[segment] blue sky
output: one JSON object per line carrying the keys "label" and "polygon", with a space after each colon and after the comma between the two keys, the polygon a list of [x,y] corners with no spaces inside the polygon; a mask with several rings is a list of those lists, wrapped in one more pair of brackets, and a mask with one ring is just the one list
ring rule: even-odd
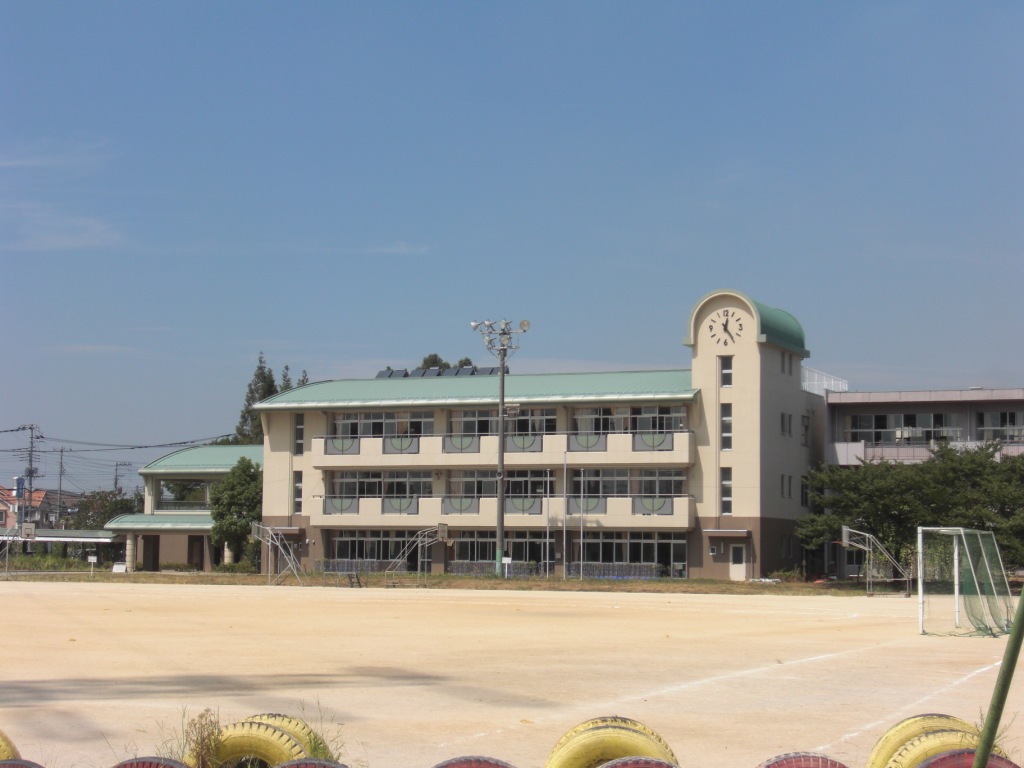
{"label": "blue sky", "polygon": [[[383,366],[414,366],[426,353],[491,362],[470,320],[529,318],[533,326],[510,365],[514,372],[686,367],[685,322],[696,300],[713,289],[732,288],[793,313],[804,325],[812,366],[849,380],[853,389],[1024,386],[1022,281],[1024,269],[1024,6],[1018,3],[872,2],[83,2],[0,0],[0,313],[5,363],[0,372],[0,430],[37,423],[50,450],[75,448],[68,477],[82,487],[110,487],[119,460],[138,468],[165,450],[85,452],[82,443],[153,445],[231,433],[260,350],[272,368],[321,379],[372,375]],[[20,473],[27,432],[0,433],[0,479]],[[56,485],[56,454],[47,454],[44,485]]]}

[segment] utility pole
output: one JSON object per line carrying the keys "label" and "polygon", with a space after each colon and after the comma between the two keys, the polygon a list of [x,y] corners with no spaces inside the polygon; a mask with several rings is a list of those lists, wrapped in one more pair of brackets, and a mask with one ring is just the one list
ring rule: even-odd
{"label": "utility pole", "polygon": [[56,516],[54,523],[61,519],[62,488],[63,468],[63,457],[64,447],[62,446],[59,451],[59,463],[58,482],[57,497]]}
{"label": "utility pole", "polygon": [[28,456],[28,465],[26,475],[28,482],[28,490],[27,501],[25,505],[26,511],[30,516],[34,499],[33,489],[34,485],[34,478],[36,475],[36,469],[34,465],[34,445],[36,438],[37,425],[32,424],[22,427],[30,432],[30,444]]}
{"label": "utility pole", "polygon": [[115,492],[120,490],[119,485],[119,471],[122,467],[126,468],[130,468],[133,466],[131,462],[115,462],[114,488]]}

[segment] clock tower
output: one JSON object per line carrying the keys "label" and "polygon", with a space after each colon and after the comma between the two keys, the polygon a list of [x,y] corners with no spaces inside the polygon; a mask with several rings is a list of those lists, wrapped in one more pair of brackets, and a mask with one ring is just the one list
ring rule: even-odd
{"label": "clock tower", "polygon": [[823,425],[824,399],[801,389],[801,361],[808,356],[801,324],[787,312],[760,303],[739,292],[726,290],[710,293],[697,302],[691,314],[685,344],[692,349],[692,384],[699,391],[700,417],[694,425],[698,457],[690,482],[696,503],[700,551],[690,548],[701,576],[744,580],[776,570],[791,570],[801,563],[800,548],[793,533],[794,521],[807,512],[804,478],[819,459],[820,440],[813,440],[814,431]]}

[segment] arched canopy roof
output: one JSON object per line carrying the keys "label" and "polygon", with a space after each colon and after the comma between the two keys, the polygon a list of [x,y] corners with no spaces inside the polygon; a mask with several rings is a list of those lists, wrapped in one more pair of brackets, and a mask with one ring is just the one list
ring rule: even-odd
{"label": "arched canopy roof", "polygon": [[772,344],[797,354],[803,358],[809,357],[810,353],[806,348],[803,328],[796,318],[784,310],[767,306],[738,291],[728,290],[719,290],[707,294],[698,301],[691,312],[688,335],[684,342],[688,346],[693,346],[697,333],[696,322],[706,304],[723,297],[730,297],[746,305],[755,319],[758,342]]}

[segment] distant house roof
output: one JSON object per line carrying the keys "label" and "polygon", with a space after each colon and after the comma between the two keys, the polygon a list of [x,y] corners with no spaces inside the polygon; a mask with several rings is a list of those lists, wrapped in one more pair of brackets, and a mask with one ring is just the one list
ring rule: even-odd
{"label": "distant house roof", "polygon": [[138,532],[142,531],[151,532],[178,533],[210,533],[213,522],[211,515],[207,514],[126,514],[114,518],[106,523],[104,530],[118,532]]}
{"label": "distant house roof", "polygon": [[[261,411],[340,407],[387,408],[409,408],[493,406],[498,402],[498,378],[494,376],[437,376],[338,380],[319,382],[287,390],[258,403],[254,408]],[[506,375],[506,402],[535,405],[574,402],[610,403],[691,400],[696,394],[688,368],[650,371]]]}
{"label": "distant house roof", "polygon": [[225,474],[235,466],[240,458],[244,457],[261,466],[263,458],[263,445],[208,445],[187,448],[179,450],[155,460],[139,470],[141,476],[151,475],[172,474],[177,475],[190,474]]}

